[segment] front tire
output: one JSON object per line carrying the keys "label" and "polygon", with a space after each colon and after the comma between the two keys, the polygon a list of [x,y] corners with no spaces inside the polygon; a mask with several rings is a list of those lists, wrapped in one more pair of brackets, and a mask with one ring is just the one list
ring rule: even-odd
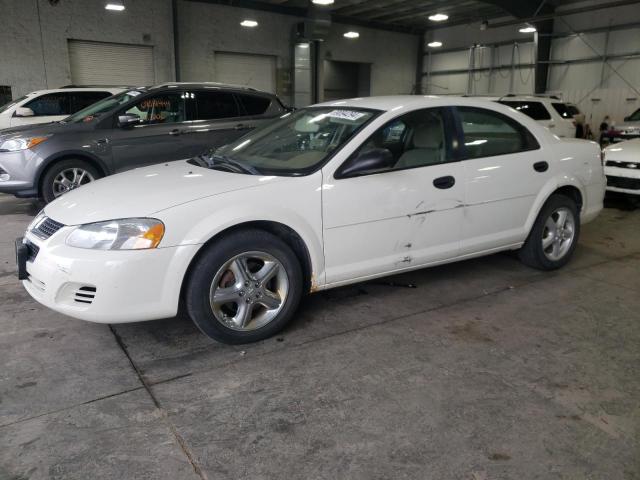
{"label": "front tire", "polygon": [[246,230],[229,234],[209,245],[196,262],[190,273],[185,289],[185,301],[188,314],[199,329],[209,337],[226,344],[241,344],[263,340],[282,330],[292,319],[302,296],[303,277],[300,263],[291,248],[279,238],[267,232],[256,230]]}
{"label": "front tire", "polygon": [[560,268],[569,261],[577,245],[580,231],[580,218],[577,204],[574,200],[564,195],[554,194],[547,201],[541,210],[525,243],[519,252],[519,259],[528,266],[542,270],[552,270]]}
{"label": "front tire", "polygon": [[45,203],[49,203],[65,193],[86,184],[96,180],[102,176],[96,168],[85,160],[77,159],[66,159],[53,164],[45,173],[42,181],[41,192],[42,197]]}

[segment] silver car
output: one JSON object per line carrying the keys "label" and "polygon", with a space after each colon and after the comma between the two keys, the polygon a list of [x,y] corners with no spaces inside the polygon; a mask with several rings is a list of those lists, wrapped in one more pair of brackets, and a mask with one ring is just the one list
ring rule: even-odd
{"label": "silver car", "polygon": [[18,197],[40,197],[49,202],[68,191],[104,176],[142,166],[197,156],[215,147],[231,142],[257,126],[283,114],[288,110],[275,95],[248,88],[210,83],[172,83],[146,88],[130,89],[96,103],[59,122],[0,130],[0,192],[13,194]]}

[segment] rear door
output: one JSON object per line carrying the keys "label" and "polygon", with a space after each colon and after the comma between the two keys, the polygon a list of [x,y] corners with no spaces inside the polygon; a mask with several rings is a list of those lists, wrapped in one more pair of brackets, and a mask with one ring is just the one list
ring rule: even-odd
{"label": "rear door", "polygon": [[184,125],[182,132],[183,141],[191,156],[199,155],[209,150],[231,142],[249,131],[254,125],[243,117],[241,107],[233,93],[214,88],[200,90],[190,90],[185,93],[188,98],[189,111],[193,112],[193,120]]}
{"label": "rear door", "polygon": [[525,224],[536,197],[551,175],[549,163],[545,160],[544,153],[535,137],[522,125],[507,115],[488,109],[473,107],[457,107],[458,128],[462,135],[464,176],[466,195],[461,250],[461,254],[474,253],[521,242],[526,238]]}
{"label": "rear door", "polygon": [[[189,157],[189,149],[183,140],[181,133],[188,120],[185,91],[172,90],[154,94],[144,97],[132,106],[127,107],[114,115],[114,126],[112,130],[104,132],[106,137],[97,139],[98,143],[106,143],[111,148],[114,170],[118,172],[151,164],[181,159]],[[129,127],[121,127],[117,125],[118,116],[123,114],[140,116],[139,124]]]}
{"label": "rear door", "polygon": [[41,95],[22,105],[22,107],[32,109],[33,116],[20,117],[14,113],[10,121],[11,126],[17,126],[50,122],[62,120],[71,114],[72,92],[63,91],[65,92],[54,92]]}

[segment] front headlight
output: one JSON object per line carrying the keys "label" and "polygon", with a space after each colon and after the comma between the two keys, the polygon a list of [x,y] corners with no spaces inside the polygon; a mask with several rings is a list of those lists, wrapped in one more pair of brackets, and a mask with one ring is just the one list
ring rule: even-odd
{"label": "front headlight", "polygon": [[156,248],[164,235],[164,225],[160,220],[148,218],[127,218],[83,225],[75,229],[66,239],[66,245],[80,248],[106,250],[125,250],[148,249]]}
{"label": "front headlight", "polygon": [[37,137],[15,138],[6,140],[0,144],[0,151],[18,151],[32,148],[47,140],[50,136],[40,136],[42,137]]}

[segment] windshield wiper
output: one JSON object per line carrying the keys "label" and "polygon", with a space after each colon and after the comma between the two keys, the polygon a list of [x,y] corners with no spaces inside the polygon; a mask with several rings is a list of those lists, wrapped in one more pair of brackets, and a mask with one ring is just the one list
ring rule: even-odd
{"label": "windshield wiper", "polygon": [[226,167],[237,173],[244,173],[254,175],[259,175],[261,174],[259,170],[252,166],[229,158],[229,157],[217,154],[210,154],[208,155],[201,155],[200,158],[202,158],[206,161],[209,168],[216,168],[217,166]]}

